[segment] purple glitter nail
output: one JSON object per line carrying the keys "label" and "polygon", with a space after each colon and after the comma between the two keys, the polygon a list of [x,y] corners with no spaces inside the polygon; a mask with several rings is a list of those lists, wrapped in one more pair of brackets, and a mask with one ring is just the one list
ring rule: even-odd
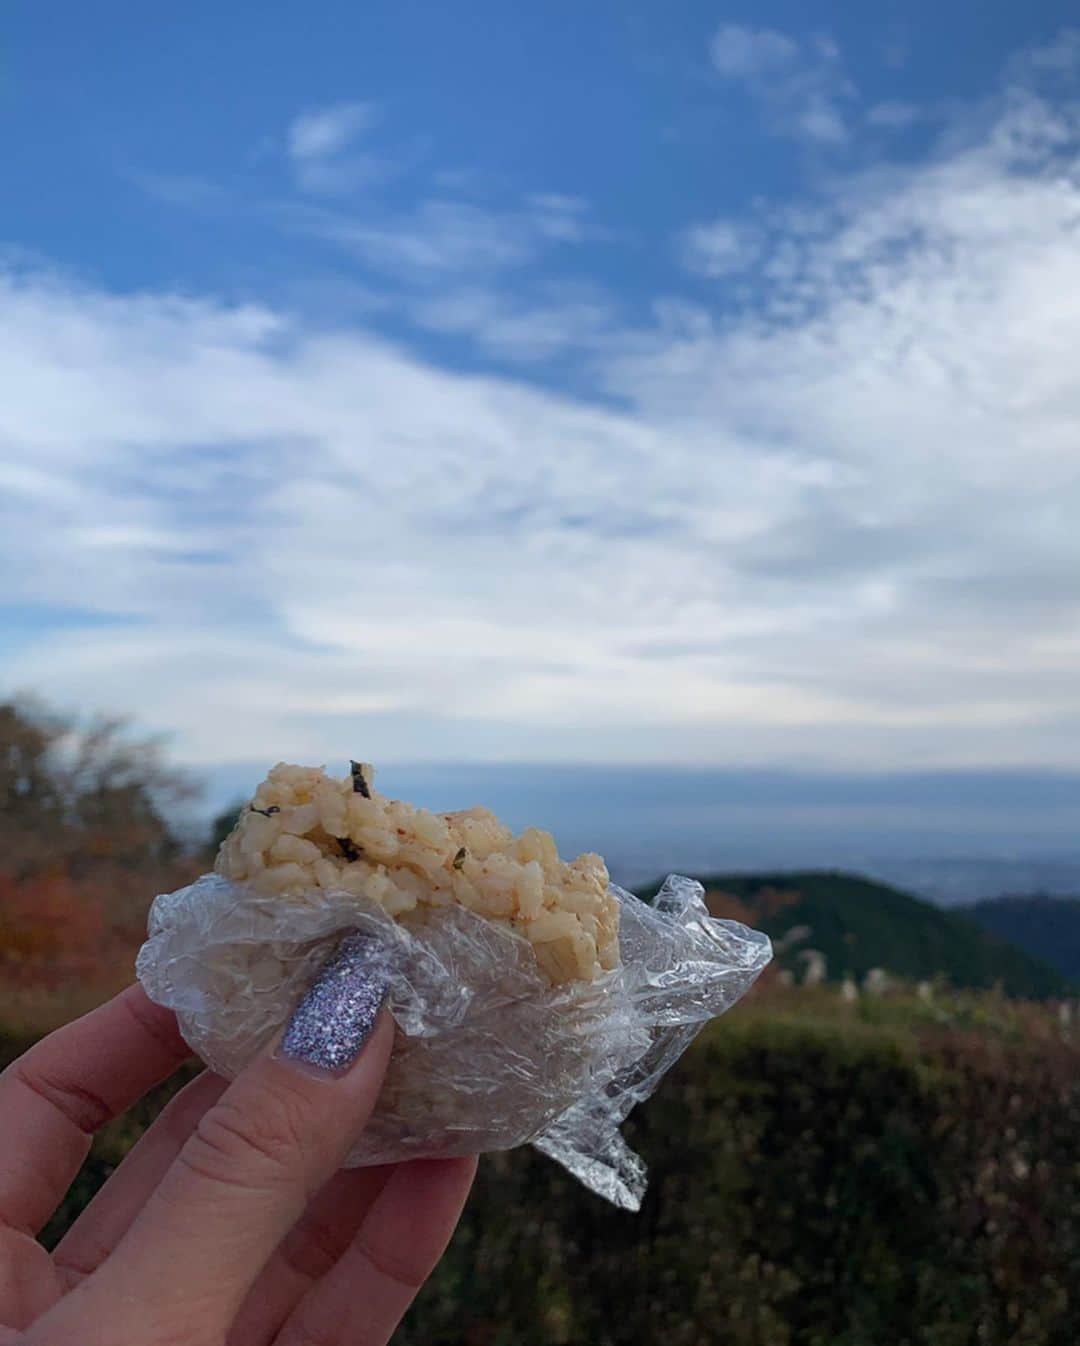
{"label": "purple glitter nail", "polygon": [[387,991],[388,978],[372,940],[361,935],[350,935],[343,940],[295,1009],[284,1034],[278,1054],[332,1072],[342,1072],[355,1060],[372,1031]]}

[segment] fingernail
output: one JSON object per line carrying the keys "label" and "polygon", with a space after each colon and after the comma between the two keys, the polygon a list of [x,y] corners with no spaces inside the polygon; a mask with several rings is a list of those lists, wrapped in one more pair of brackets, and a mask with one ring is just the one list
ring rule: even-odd
{"label": "fingernail", "polygon": [[339,1073],[350,1067],[374,1029],[388,986],[387,970],[377,955],[377,947],[370,939],[360,935],[350,935],[342,941],[292,1014],[276,1055],[333,1073]]}

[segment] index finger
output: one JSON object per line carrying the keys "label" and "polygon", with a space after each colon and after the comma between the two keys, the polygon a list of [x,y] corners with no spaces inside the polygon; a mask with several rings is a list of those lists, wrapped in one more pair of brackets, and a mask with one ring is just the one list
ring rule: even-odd
{"label": "index finger", "polygon": [[62,1199],[86,1156],[93,1132],[137,1101],[151,1087],[170,1075],[192,1053],[178,1031],[175,1015],[151,1001],[136,983],[106,1004],[43,1039],[0,1074],[0,1114],[3,1142],[0,1146],[0,1224],[35,1235]]}

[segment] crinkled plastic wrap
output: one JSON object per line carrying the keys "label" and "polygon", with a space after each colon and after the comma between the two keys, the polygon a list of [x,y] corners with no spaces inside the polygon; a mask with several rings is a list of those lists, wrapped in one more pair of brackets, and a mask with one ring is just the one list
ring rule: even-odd
{"label": "crinkled plastic wrap", "polygon": [[772,957],[768,938],[742,924],[710,918],[698,882],[672,875],[651,907],[619,888],[612,889],[620,904],[620,967],[596,980],[553,987],[540,972],[529,942],[508,928],[458,906],[441,908],[423,923],[407,925],[351,894],[319,893],[308,898],[267,897],[212,874],[188,887],[155,899],[137,973],[152,1000],[175,1010],[186,1041],[212,1069],[233,1078],[283,1025],[325,959],[347,932],[370,935],[372,957],[385,960],[391,983],[387,1003],[399,1032],[379,1106],[348,1162],[353,1166],[508,1149],[528,1142],[558,1162],[592,1190],[624,1209],[638,1210],[645,1187],[645,1165],[623,1142],[618,1127],[635,1105],[648,1097],[705,1023],[734,1005]]}

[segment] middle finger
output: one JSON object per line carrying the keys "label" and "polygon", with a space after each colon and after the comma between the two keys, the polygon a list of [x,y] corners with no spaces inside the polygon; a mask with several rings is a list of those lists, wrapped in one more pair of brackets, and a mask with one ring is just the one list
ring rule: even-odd
{"label": "middle finger", "polygon": [[314,1197],[309,1206],[280,1244],[252,1287],[238,1313],[228,1339],[230,1346],[264,1346],[274,1340],[281,1326],[307,1292],[332,1267],[351,1242],[372,1205],[395,1171],[396,1165],[339,1170]]}

